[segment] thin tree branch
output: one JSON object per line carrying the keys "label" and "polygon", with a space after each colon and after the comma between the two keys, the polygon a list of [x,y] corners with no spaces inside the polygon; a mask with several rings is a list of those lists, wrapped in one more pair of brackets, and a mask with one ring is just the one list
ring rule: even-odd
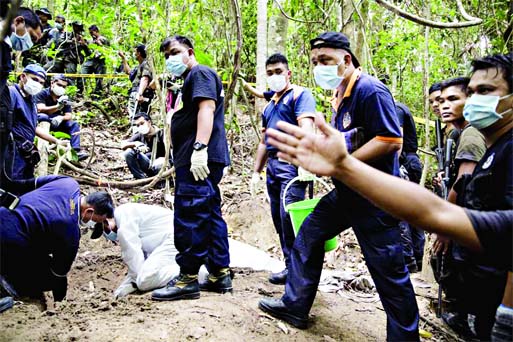
{"label": "thin tree branch", "polygon": [[[241,65],[240,57],[242,45],[242,25],[240,8],[237,0],[232,0],[232,4],[236,17],[237,39],[237,46],[234,57],[234,68],[232,74],[231,81],[227,89],[226,95],[224,101],[224,107],[225,111],[227,111],[237,83],[239,70]],[[235,109],[233,109],[233,113],[235,113]]]}
{"label": "thin tree branch", "polygon": [[[406,19],[414,22],[418,24],[430,27],[437,28],[460,28],[474,26],[482,24],[482,19],[478,18],[471,17],[466,13],[461,13],[464,18],[469,21],[447,23],[443,22],[438,22],[426,19],[413,14],[407,12],[398,7],[391,3],[385,0],[375,0],[377,4],[398,15]],[[468,18],[474,18],[473,20],[469,20],[464,16],[468,16]],[[461,5],[460,11],[463,7]]]}
{"label": "thin tree branch", "polygon": [[322,24],[324,20],[322,21],[307,21],[299,19],[294,18],[287,14],[284,10],[280,3],[279,4],[278,0],[274,0],[275,3],[282,14],[283,16],[289,20],[298,22],[302,23],[315,24]]}

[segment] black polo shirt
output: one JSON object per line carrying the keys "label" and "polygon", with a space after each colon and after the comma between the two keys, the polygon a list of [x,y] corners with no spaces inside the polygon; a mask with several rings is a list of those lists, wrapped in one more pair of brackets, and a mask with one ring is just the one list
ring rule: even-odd
{"label": "black polo shirt", "polygon": [[197,127],[197,120],[200,101],[207,99],[214,100],[215,106],[213,125],[211,136],[208,145],[208,161],[222,164],[224,166],[228,166],[230,162],[224,122],[224,92],[220,78],[214,70],[206,66],[201,65],[197,65],[187,72],[182,89],[182,102],[183,106],[173,115],[171,127],[171,135],[173,146],[173,157],[176,168],[190,165],[190,160],[193,150],[193,145],[196,139]]}
{"label": "black polo shirt", "polygon": [[411,113],[408,107],[402,103],[396,102],[396,110],[398,117],[400,125],[403,129],[403,142],[402,151],[405,153],[416,153],[418,149],[418,144],[417,140],[416,127]]}

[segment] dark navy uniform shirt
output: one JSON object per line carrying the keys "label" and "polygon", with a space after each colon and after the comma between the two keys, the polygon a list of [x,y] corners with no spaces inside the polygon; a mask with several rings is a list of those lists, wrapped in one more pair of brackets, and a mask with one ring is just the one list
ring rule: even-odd
{"label": "dark navy uniform shirt", "polygon": [[[46,88],[34,96],[34,100],[33,101],[36,105],[37,107],[37,104],[41,103],[47,106],[53,106],[57,105],[58,102],[52,98],[51,94],[51,90],[50,88]],[[51,118],[60,115],[64,115],[67,113],[71,113],[72,109],[70,105],[65,105],[62,109],[58,110],[52,114],[47,114]]]}
{"label": "dark navy uniform shirt", "polygon": [[513,210],[493,211],[484,211],[470,210],[466,209],[466,212],[478,237],[483,248],[483,253],[479,256],[490,264],[500,269],[506,269],[512,272],[512,262],[513,256],[512,252],[513,230]]}
{"label": "dark navy uniform shirt", "polygon": [[[294,125],[298,125],[298,119],[305,117],[310,117],[313,119],[315,115],[315,100],[311,92],[307,89],[302,88],[292,84],[291,87],[284,92],[281,97],[273,96],[265,108],[262,115],[262,124],[265,129],[272,128],[277,130],[277,122],[281,120]],[[277,152],[278,149],[268,144],[267,143],[267,136],[265,137],[266,147],[268,152]]]}
{"label": "dark navy uniform shirt", "polygon": [[215,101],[215,107],[213,125],[210,141],[208,143],[208,161],[218,163],[226,166],[230,164],[228,148],[224,123],[224,92],[220,78],[214,70],[206,66],[201,65],[197,65],[187,72],[182,89],[182,100],[183,106],[172,116],[171,133],[173,148],[173,157],[176,168],[190,165],[190,160],[196,138],[198,113],[199,109],[199,102],[206,99]]}
{"label": "dark navy uniform shirt", "polygon": [[400,125],[403,129],[403,142],[402,151],[405,153],[416,153],[418,149],[417,135],[415,123],[412,115],[408,107],[402,103],[396,102],[396,110]]}
{"label": "dark navy uniform shirt", "polygon": [[16,84],[9,87],[11,98],[11,108],[13,108],[14,120],[12,132],[16,139],[21,141],[26,140],[33,142],[35,137],[35,132],[37,124],[37,110],[33,101],[33,97],[31,96],[23,97],[19,86]]}
{"label": "dark navy uniform shirt", "polygon": [[[340,131],[345,132],[358,127],[363,128],[364,138],[364,144],[374,138],[387,143],[402,143],[402,138],[394,100],[390,92],[385,85],[375,78],[356,69],[352,75],[341,103],[335,103],[332,118],[332,125]],[[346,204],[348,209],[356,213],[365,214],[377,212],[382,212],[368,201],[336,179],[333,179],[339,196]],[[397,153],[391,153],[367,164],[386,173],[398,176],[399,172],[398,158]]]}
{"label": "dark navy uniform shirt", "polygon": [[[21,196],[18,206],[12,211],[2,207],[0,209],[0,225],[2,242],[8,243],[8,239],[14,238],[18,240],[18,245],[27,247],[33,255],[52,255],[52,263],[50,267],[55,274],[63,276],[69,271],[77,253],[80,239],[79,220],[80,204],[79,200],[80,192],[78,183],[71,178],[60,176],[46,176],[37,178],[37,189]],[[13,222],[13,217],[16,217],[17,225],[2,223],[5,222]]]}

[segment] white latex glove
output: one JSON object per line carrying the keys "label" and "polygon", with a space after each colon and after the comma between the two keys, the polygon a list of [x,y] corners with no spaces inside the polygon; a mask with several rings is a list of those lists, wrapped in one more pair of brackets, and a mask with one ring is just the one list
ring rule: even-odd
{"label": "white latex glove", "polygon": [[192,173],[196,181],[203,180],[207,178],[210,172],[208,168],[208,156],[207,147],[199,151],[193,151],[191,158],[191,166],[190,170]]}
{"label": "white latex glove", "polygon": [[258,189],[261,178],[260,173],[256,172],[253,172],[252,177],[250,183],[250,192],[252,197],[254,197],[255,196]]}
{"label": "white latex glove", "polygon": [[61,106],[67,105],[69,101],[69,97],[67,95],[63,95],[59,97],[57,101],[59,105],[63,105]]}
{"label": "white latex glove", "polygon": [[69,140],[57,139],[56,142],[56,144],[61,146],[66,147],[71,144],[70,143]]}
{"label": "white latex glove", "polygon": [[51,125],[56,128],[61,124],[64,118],[62,115],[60,115],[53,117],[51,120]]}
{"label": "white latex glove", "polygon": [[114,297],[117,298],[123,297],[127,295],[136,291],[138,289],[132,284],[134,283],[130,283],[126,284],[123,284],[117,288],[114,292]]}
{"label": "white latex glove", "polygon": [[311,181],[315,180],[316,176],[310,172],[301,167],[298,167],[298,174],[299,180],[304,182]]}
{"label": "white latex glove", "polygon": [[149,152],[149,147],[143,143],[141,142],[136,142],[136,144],[135,149],[140,152],[142,153],[146,153]]}

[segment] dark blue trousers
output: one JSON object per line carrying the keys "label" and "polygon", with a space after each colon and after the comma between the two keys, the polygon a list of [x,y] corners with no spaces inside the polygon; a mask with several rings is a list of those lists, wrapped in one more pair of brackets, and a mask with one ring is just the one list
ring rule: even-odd
{"label": "dark blue trousers", "polygon": [[15,142],[9,141],[6,151],[6,158],[4,167],[5,171],[9,178],[14,179],[28,179],[34,177],[34,166],[29,163],[21,154]]}
{"label": "dark blue trousers", "polygon": [[149,177],[156,175],[158,171],[150,167],[151,156],[151,152],[145,154],[137,151],[129,147],[124,153],[124,157],[128,167],[133,175],[135,179],[141,179]]}
{"label": "dark blue trousers", "polygon": [[[270,200],[271,214],[274,226],[279,238],[285,261],[287,268],[290,261],[290,253],[295,239],[295,235],[289,214],[285,210],[282,199],[285,188],[290,181],[297,176],[297,167],[288,163],[280,161],[276,158],[269,158],[267,164],[267,189]],[[304,200],[305,196],[306,182],[294,182],[288,189],[285,200],[286,205],[299,201]]]}
{"label": "dark blue trousers", "polygon": [[351,198],[338,197],[336,188],[322,198],[314,210],[307,218],[302,226],[291,251],[291,261],[284,294],[282,300],[287,307],[299,313],[308,314],[315,298],[322,270],[324,255],[324,242],[332,238],[349,227],[353,227],[369,270],[374,282],[387,316],[387,340],[394,341],[419,341],[418,328],[419,315],[415,296],[404,261],[400,232],[398,221],[381,212],[359,214],[345,210]]}
{"label": "dark blue trousers", "polygon": [[416,265],[420,270],[422,266],[422,261],[424,252],[425,238],[424,231],[416,228],[405,221],[401,221],[399,225],[401,229],[401,238],[403,246],[404,251],[405,261],[407,265]]}
{"label": "dark blue trousers", "polygon": [[178,252],[176,260],[183,274],[197,274],[201,265],[205,263],[209,272],[215,272],[221,268],[228,267],[230,262],[227,226],[221,214],[221,197],[218,185],[223,175],[224,164],[209,163],[210,175],[203,181],[195,181],[189,166],[176,168],[174,214],[174,241]]}
{"label": "dark blue trousers", "polygon": [[[60,125],[56,128],[52,128],[52,131],[57,131],[65,133],[70,135],[70,145],[74,150],[79,151],[80,149],[80,134],[74,134],[80,132],[80,127],[78,123],[72,120],[65,121],[63,120]],[[45,121],[50,122],[52,118],[48,115],[43,113],[38,113],[38,122]]]}

